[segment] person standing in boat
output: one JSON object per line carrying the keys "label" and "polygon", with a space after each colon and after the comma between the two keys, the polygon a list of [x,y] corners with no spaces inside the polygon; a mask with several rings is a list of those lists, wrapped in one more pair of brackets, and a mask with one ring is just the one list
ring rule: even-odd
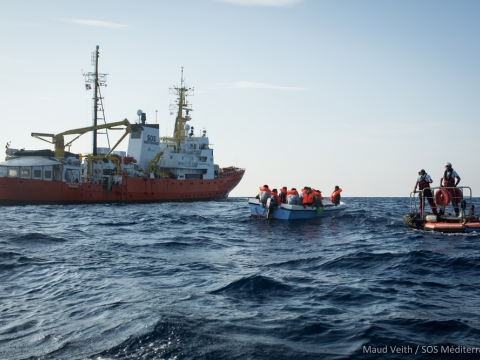
{"label": "person standing in boat", "polygon": [[461,195],[461,190],[455,189],[461,180],[458,174],[452,167],[451,163],[447,162],[445,165],[444,177],[440,179],[440,187],[442,187],[442,182],[443,180],[443,185],[449,193],[451,198],[452,206],[454,207],[455,215],[456,217],[459,214],[458,201],[461,200],[461,196],[459,197],[458,191]]}
{"label": "person standing in boat", "polygon": [[281,190],[280,188],[280,192],[279,196],[282,203],[286,204],[287,202],[287,187],[284,186]]}
{"label": "person standing in boat", "polygon": [[430,187],[430,185],[433,181],[430,176],[426,173],[424,169],[421,169],[418,173],[418,177],[415,183],[413,192],[415,193],[418,186],[419,190],[420,208],[420,212],[423,212],[424,207],[425,199],[426,198],[429,204],[433,214],[437,215],[437,211],[435,203],[433,200],[433,196]]}
{"label": "person standing in boat", "polygon": [[336,206],[340,204],[340,200],[341,198],[340,194],[342,191],[342,189],[338,187],[340,186],[335,186],[334,190],[329,198],[330,201]]}

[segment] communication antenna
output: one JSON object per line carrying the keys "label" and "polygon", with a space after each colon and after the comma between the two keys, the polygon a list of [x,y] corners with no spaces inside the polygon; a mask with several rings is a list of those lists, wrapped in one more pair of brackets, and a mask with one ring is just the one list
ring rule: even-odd
{"label": "communication antenna", "polygon": [[[170,111],[177,111],[177,115],[174,129],[173,138],[177,141],[183,140],[186,136],[185,125],[187,121],[192,120],[188,113],[193,110],[188,102],[187,96],[194,96],[194,88],[187,88],[185,84],[183,73],[183,66],[181,69],[181,83],[180,87],[174,86],[169,89],[170,94],[176,95],[178,97],[175,104],[170,104]],[[184,117],[183,112],[185,110],[186,113]]]}
{"label": "communication antenna", "polygon": [[[94,102],[93,109],[93,127],[97,127],[98,120],[102,120],[106,124],[103,102],[103,98],[101,95],[100,87],[102,86],[106,87],[107,77],[108,74],[102,73],[98,73],[99,45],[96,46],[96,51],[92,52],[91,59],[91,63],[94,67],[95,72],[82,73],[85,78],[86,88],[87,90],[91,89],[90,84],[94,84],[94,93],[93,98]],[[95,128],[93,131],[93,149],[92,153],[95,157],[97,154],[97,131]],[[108,132],[106,129],[104,133],[99,134],[106,134],[107,138],[108,146],[110,149],[110,144],[109,139]],[[99,118],[99,112],[101,113]]]}

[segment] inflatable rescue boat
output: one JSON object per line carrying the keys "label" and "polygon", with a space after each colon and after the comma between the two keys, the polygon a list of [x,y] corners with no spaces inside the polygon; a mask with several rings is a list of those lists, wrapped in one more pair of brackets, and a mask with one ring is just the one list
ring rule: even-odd
{"label": "inflatable rescue boat", "polygon": [[[472,192],[470,187],[463,187],[447,188],[443,187],[439,188],[429,188],[434,194],[434,202],[430,206],[437,210],[437,214],[425,211],[427,201],[422,206],[416,207],[420,204],[423,197],[423,190],[410,194],[410,213],[403,216],[403,222],[408,226],[413,229],[450,233],[480,232],[480,219],[474,214],[475,207],[472,201]],[[445,211],[451,207],[453,210],[453,214]]]}

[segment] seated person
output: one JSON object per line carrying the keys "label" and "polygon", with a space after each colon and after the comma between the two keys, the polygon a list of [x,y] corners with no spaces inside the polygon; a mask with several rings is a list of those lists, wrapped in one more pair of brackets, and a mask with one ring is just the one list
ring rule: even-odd
{"label": "seated person", "polygon": [[292,205],[301,205],[301,200],[299,196],[298,191],[294,188],[290,189],[292,190],[287,191],[287,204]]}
{"label": "seated person", "polygon": [[264,185],[264,186],[259,188],[260,191],[256,198],[257,198],[261,201],[259,202],[264,206],[266,205],[268,198],[272,197],[271,196],[271,191],[268,186],[269,185]]}
{"label": "seated person", "polygon": [[318,207],[323,207],[323,201],[322,203],[323,198],[321,194],[321,191],[317,190],[315,190],[314,195],[314,203],[315,207],[320,208]]}

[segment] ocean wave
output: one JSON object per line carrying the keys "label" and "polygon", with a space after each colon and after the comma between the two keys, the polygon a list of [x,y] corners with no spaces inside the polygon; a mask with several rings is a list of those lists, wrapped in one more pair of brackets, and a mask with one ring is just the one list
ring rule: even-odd
{"label": "ocean wave", "polygon": [[38,358],[113,359],[338,359],[373,358],[372,354],[363,354],[363,346],[407,344],[452,344],[474,346],[480,337],[480,307],[475,300],[480,296],[480,245],[477,234],[441,234],[411,230],[402,224],[402,214],[408,211],[408,199],[368,198],[346,198],[349,208],[337,216],[300,221],[264,221],[250,218],[246,198],[221,202],[78,206],[18,207],[6,208],[0,236],[0,359]]}
{"label": "ocean wave", "polygon": [[7,238],[10,243],[27,243],[40,244],[59,243],[63,243],[68,241],[66,238],[54,236],[36,232],[32,232],[21,235],[12,235]]}
{"label": "ocean wave", "polygon": [[212,294],[219,294],[233,296],[268,296],[283,295],[290,292],[291,287],[281,282],[262,275],[253,275],[251,276],[242,278],[216,290],[209,292]]}

